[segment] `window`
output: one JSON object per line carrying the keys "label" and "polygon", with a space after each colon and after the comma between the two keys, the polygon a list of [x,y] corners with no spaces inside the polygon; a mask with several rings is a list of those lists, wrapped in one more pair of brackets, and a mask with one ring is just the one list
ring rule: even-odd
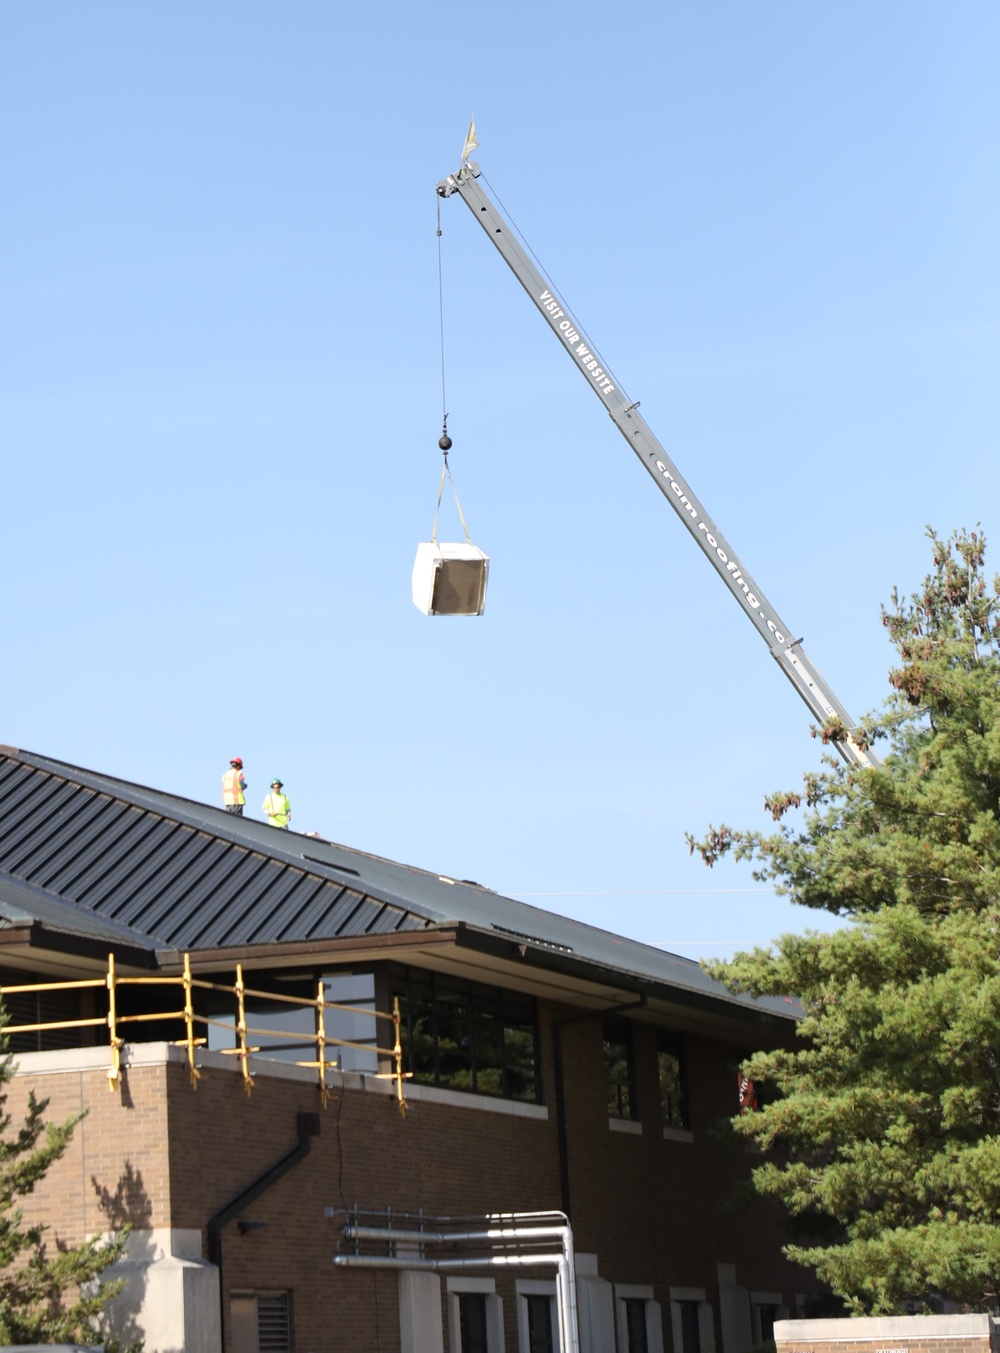
{"label": "window", "polygon": [[[247,994],[244,1001],[248,1045],[257,1049],[256,1056],[292,1062],[314,1059],[316,1055],[315,1035],[316,1031],[315,1006],[291,1004],[279,998],[292,996],[297,1002],[316,1000],[316,983],[307,976],[282,982],[276,993],[279,999]],[[208,1013],[213,1022],[208,1025],[209,1047],[214,1050],[237,1047],[235,998],[221,997],[212,992],[212,1003]],[[260,990],[272,985],[264,976],[246,984]]]}
{"label": "window", "polygon": [[496,1295],[494,1279],[448,1277],[447,1290],[449,1332],[449,1353],[504,1353],[502,1300]]}
{"label": "window", "polygon": [[782,1303],[781,1293],[750,1291],[753,1342],[757,1344],[774,1340],[774,1321],[788,1318],[788,1309]]}
{"label": "window", "polygon": [[459,1341],[461,1353],[488,1353],[486,1302],[486,1295],[478,1292],[458,1293],[457,1300],[459,1312]]}
{"label": "window", "polygon": [[251,1293],[234,1293],[231,1298],[231,1328],[233,1353],[290,1353],[291,1345],[290,1294],[286,1291]]}
{"label": "window", "polygon": [[558,1348],[558,1322],[555,1307],[555,1283],[550,1281],[532,1280],[516,1280],[518,1340],[519,1353],[555,1353]]}
{"label": "window", "polygon": [[671,1318],[674,1353],[715,1353],[714,1319],[711,1305],[706,1301],[703,1289],[670,1288]]}
{"label": "window", "polygon": [[640,1298],[626,1298],[623,1302],[625,1320],[626,1346],[627,1353],[648,1353],[649,1348],[646,1321],[646,1302]]}
{"label": "window", "polygon": [[686,1085],[686,1070],[683,1039],[679,1033],[661,1031],[658,1037],[658,1063],[662,1118],[664,1128],[687,1130],[690,1126]]}
{"label": "window", "polygon": [[[327,1057],[336,1054],[340,1070],[374,1073],[377,1069],[378,1058],[376,1050],[378,1044],[375,1011],[374,975],[370,972],[328,974],[324,976],[324,1000],[343,1008],[325,1010],[324,1015],[325,1038],[368,1046],[339,1047],[327,1045]],[[391,1045],[392,1037],[386,1041]]]}
{"label": "window", "polygon": [[615,1284],[616,1353],[663,1353],[663,1341],[660,1305],[654,1300],[654,1289],[650,1286],[636,1286]]}
{"label": "window", "polygon": [[680,1309],[683,1353],[701,1353],[701,1344],[699,1316],[699,1303],[692,1301],[685,1301],[678,1303]]}
{"label": "window", "polygon": [[[291,1062],[309,1062],[317,1059],[317,1014],[315,1004],[319,980],[313,976],[282,981],[273,999],[265,995],[246,995],[245,1006],[248,1045],[256,1048],[258,1057]],[[374,978],[372,972],[327,974],[323,978],[325,1001],[349,1008],[324,1010],[327,1061],[345,1070],[374,1072],[377,1068]],[[210,1011],[213,1022],[208,1026],[209,1048],[220,1049],[236,1047],[234,1001],[224,1009]],[[367,1047],[337,1047],[337,1041],[371,1045]],[[281,997],[292,997],[307,1004],[290,1004]]]}
{"label": "window", "polygon": [[537,1294],[525,1296],[527,1328],[528,1353],[554,1353],[552,1310],[553,1302],[551,1297]]}
{"label": "window", "polygon": [[[4,1002],[11,1025],[46,1025],[53,1026],[95,1015],[95,1009],[84,1010],[85,997],[77,990],[54,990],[4,994]],[[8,1035],[11,1052],[30,1052],[83,1046],[85,1029],[49,1027]],[[40,979],[34,974],[7,972],[3,976],[4,985],[25,985]]]}
{"label": "window", "polygon": [[405,1062],[416,1081],[450,1089],[531,1102],[539,1101],[537,1069],[537,1023],[534,999],[520,994],[413,969],[394,967],[390,974],[391,994],[400,998]]}
{"label": "window", "polygon": [[606,1077],[607,1105],[609,1118],[636,1120],[638,1116],[634,1084],[630,1029],[626,1020],[605,1021],[603,1028],[603,1037]]}

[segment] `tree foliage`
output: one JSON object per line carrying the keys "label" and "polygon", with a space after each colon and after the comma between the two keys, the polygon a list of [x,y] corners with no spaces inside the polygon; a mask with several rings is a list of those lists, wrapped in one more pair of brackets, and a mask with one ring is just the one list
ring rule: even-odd
{"label": "tree foliage", "polygon": [[776,794],[765,800],[777,824],[773,832],[735,832],[723,826],[690,843],[711,864],[725,853],[752,862],[755,878],[772,882],[795,902],[844,918],[850,923],[831,934],[786,935],[767,947],[709,966],[731,988],[759,995],[795,995],[802,1001],[801,1043],[793,1049],[756,1054],[746,1066],[751,1078],[770,1087],[761,1110],[735,1120],[736,1129],[764,1151],[753,1180],[760,1193],[780,1199],[795,1219],[799,1241],[786,1247],[790,1257],[814,1269],[856,1313],[884,1313],[950,1300],[966,1308],[993,1307],[1000,1290],[1000,583],[986,577],[982,534],[959,532],[944,541],[929,530],[934,564],[921,589],[905,599],[895,592],[882,617],[898,656],[884,713],[865,719],[860,735],[885,759],[873,769],[849,769],[828,756],[799,792]]}
{"label": "tree foliage", "polygon": [[97,1322],[107,1303],[121,1287],[120,1281],[100,1282],[103,1272],[122,1256],[128,1235],[126,1227],[110,1239],[92,1238],[73,1248],[55,1239],[50,1245],[45,1228],[25,1222],[21,1200],[31,1193],[66,1151],[82,1114],[75,1115],[59,1125],[46,1124],[43,1117],[48,1101],[39,1101],[31,1090],[24,1120],[17,1127],[7,1107],[8,1089],[15,1068],[2,1030],[8,1019],[0,1009],[0,1344],[59,1343],[105,1344]]}

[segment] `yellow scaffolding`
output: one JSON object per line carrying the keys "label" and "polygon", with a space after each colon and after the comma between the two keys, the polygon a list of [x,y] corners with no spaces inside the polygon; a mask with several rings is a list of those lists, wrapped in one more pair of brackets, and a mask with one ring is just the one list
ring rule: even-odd
{"label": "yellow scaffolding", "polygon": [[[390,1048],[330,1037],[326,1034],[326,1011],[340,1010],[356,1014],[359,1008],[325,1000],[324,983],[321,977],[315,998],[296,997],[249,988],[244,984],[242,964],[237,964],[235,984],[229,986],[193,978],[189,954],[185,953],[181,975],[121,977],[116,974],[114,955],[109,953],[107,974],[101,978],[19,985],[0,985],[0,996],[45,992],[105,988],[108,993],[108,1016],[23,1024],[8,1023],[3,1031],[8,1035],[49,1030],[107,1026],[112,1062],[108,1074],[109,1090],[117,1090],[121,1079],[121,1051],[125,1042],[118,1030],[127,1023],[184,1021],[184,1038],[170,1041],[185,1048],[190,1082],[194,1090],[202,1074],[196,1063],[196,1049],[207,1044],[207,1037],[195,1031],[212,1026],[236,1033],[236,1047],[219,1050],[239,1058],[245,1091],[251,1094],[253,1081],[249,1058],[262,1050],[248,1041],[248,1036],[274,1037],[274,1030],[249,1026],[246,1019],[246,997],[315,1011],[315,1034],[300,1037],[315,1044],[316,1058],[293,1064],[317,1069],[322,1105],[326,1107],[329,1097],[326,1072],[338,1069],[336,1061],[327,1060],[327,1047],[359,1049],[391,1060],[394,1071],[374,1073],[377,1078],[395,1081],[397,1103],[402,1114],[406,1109],[402,1084],[412,1073],[403,1072],[399,999],[394,997],[392,1013],[365,1010],[373,1019],[392,1022],[394,1045]],[[183,1009],[127,1015],[118,1014],[117,991],[124,986],[153,986],[180,987],[183,992]],[[193,990],[227,994],[235,999],[235,1024],[195,1013]]]}

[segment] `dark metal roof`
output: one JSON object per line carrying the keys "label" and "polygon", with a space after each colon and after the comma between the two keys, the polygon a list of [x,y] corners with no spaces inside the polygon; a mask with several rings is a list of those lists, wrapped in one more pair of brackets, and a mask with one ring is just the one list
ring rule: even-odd
{"label": "dark metal roof", "polygon": [[[104,934],[107,921],[145,939],[151,948],[198,949],[338,938],[347,935],[382,933],[426,927],[429,920],[410,911],[405,901],[367,887],[356,872],[352,879],[334,877],[336,871],[307,864],[299,849],[285,849],[293,835],[207,807],[25,753],[0,753],[0,791],[6,807],[0,830],[0,877],[18,880],[75,907],[76,928]],[[19,904],[31,906],[26,893]]]}
{"label": "dark metal roof", "polygon": [[148,937],[138,935],[125,926],[119,925],[89,913],[81,914],[80,909],[32,885],[16,879],[5,873],[0,873],[0,930],[41,923],[65,935],[73,935],[118,947],[125,946],[137,950],[152,950]]}
{"label": "dark metal roof", "polygon": [[786,1001],[737,998],[705,974],[696,962],[500,895],[478,885],[450,879],[314,837],[286,831],[206,805],[26,752],[0,746],[0,791],[5,807],[0,826],[0,917],[31,916],[49,926],[109,940],[113,937],[156,950],[205,950],[337,940],[461,926],[529,945],[539,966],[551,952],[553,965],[569,956],[607,971],[788,1018],[796,1012]]}

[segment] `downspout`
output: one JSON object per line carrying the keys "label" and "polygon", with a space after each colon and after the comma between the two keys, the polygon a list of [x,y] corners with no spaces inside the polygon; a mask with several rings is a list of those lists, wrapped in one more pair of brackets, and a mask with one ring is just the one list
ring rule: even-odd
{"label": "downspout", "polygon": [[561,1210],[567,1217],[571,1217],[571,1200],[568,1141],[561,1030],[566,1025],[600,1017],[610,1013],[622,1013],[647,1006],[647,996],[643,993],[637,1000],[623,1005],[617,1005],[556,1019],[552,1021],[553,1065],[555,1080],[555,1099],[561,1199]]}
{"label": "downspout", "polygon": [[223,1300],[222,1263],[222,1229],[246,1208],[266,1192],[310,1153],[312,1137],[320,1135],[320,1117],[318,1113],[298,1112],[297,1117],[299,1144],[234,1199],[231,1203],[211,1217],[207,1223],[209,1261],[216,1266],[219,1277],[220,1327],[223,1349],[225,1346],[225,1312]]}

